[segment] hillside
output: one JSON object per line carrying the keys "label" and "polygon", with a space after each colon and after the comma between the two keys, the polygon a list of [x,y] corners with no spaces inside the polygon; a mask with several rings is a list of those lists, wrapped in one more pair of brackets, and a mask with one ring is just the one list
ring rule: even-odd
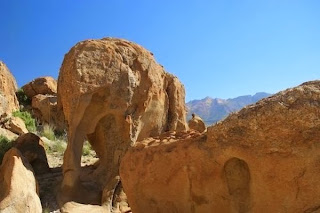
{"label": "hillside", "polygon": [[229,113],[237,111],[247,105],[255,103],[261,99],[270,96],[270,94],[263,92],[259,92],[254,95],[250,95],[240,96],[235,98],[225,99],[207,97],[203,99],[199,100],[192,100],[187,103],[188,113],[187,117],[188,121],[191,117],[191,114],[194,113],[200,116],[204,120],[207,125],[209,125],[222,119],[226,117]]}

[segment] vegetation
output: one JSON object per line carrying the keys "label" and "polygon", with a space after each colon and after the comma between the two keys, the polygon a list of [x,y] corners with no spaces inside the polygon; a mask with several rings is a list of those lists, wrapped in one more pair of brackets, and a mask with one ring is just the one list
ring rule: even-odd
{"label": "vegetation", "polygon": [[50,209],[47,207],[45,208],[43,208],[42,212],[45,213],[50,213]]}
{"label": "vegetation", "polygon": [[0,135],[0,163],[2,163],[2,158],[3,160],[4,155],[12,146],[12,142],[6,137],[2,135]]}
{"label": "vegetation", "polygon": [[90,156],[88,155],[94,156],[94,152],[92,148],[90,143],[87,141],[86,140],[83,146],[82,155],[85,156]]}
{"label": "vegetation", "polygon": [[66,145],[67,145],[65,141],[61,140],[55,140],[57,141],[53,141],[53,143],[49,145],[47,143],[46,148],[46,149],[48,153],[55,153],[59,155],[63,155],[64,151],[65,153]]}
{"label": "vegetation", "polygon": [[16,95],[18,99],[20,105],[25,106],[31,105],[31,99],[27,97],[25,93],[21,87],[16,93]]}
{"label": "vegetation", "polygon": [[36,130],[36,124],[35,120],[31,115],[29,112],[25,111],[19,111],[21,110],[17,111],[16,111],[12,113],[13,116],[21,118],[24,122],[29,132],[35,132]]}
{"label": "vegetation", "polygon": [[56,136],[54,131],[54,127],[53,126],[48,124],[44,124],[43,127],[43,129],[41,133],[40,134],[45,137],[52,141],[55,141],[57,137]]}

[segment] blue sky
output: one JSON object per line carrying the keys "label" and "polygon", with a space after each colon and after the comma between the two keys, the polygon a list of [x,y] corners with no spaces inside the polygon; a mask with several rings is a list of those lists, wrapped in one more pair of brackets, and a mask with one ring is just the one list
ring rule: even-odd
{"label": "blue sky", "polygon": [[157,62],[164,66],[166,70],[178,76],[185,86],[188,100],[205,98],[205,96],[229,98],[263,91],[273,93],[309,80],[319,79],[320,73],[320,1],[314,0],[258,0],[200,0],[194,1],[188,0],[162,1],[140,0],[44,0],[1,0],[0,60],[4,61],[16,78],[19,87],[37,77],[49,75],[57,78],[64,55],[79,41],[92,38],[117,37],[124,38],[140,44],[155,54]]}

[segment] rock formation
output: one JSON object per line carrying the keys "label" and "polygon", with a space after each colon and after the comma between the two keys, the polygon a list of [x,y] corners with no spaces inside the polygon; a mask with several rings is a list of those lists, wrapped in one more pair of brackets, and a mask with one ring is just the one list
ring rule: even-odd
{"label": "rock formation", "polygon": [[188,120],[192,118],[193,113],[198,115],[202,118],[206,125],[211,125],[227,117],[231,113],[238,111],[244,107],[248,105],[253,104],[262,99],[270,96],[273,94],[263,93],[265,92],[260,92],[253,95],[248,95],[240,96],[233,98],[226,99],[206,97],[206,98],[199,100],[192,100],[186,103],[187,108],[188,112],[187,117]]}
{"label": "rock formation", "polygon": [[63,167],[64,175],[61,192],[59,198],[60,202],[64,203],[70,201],[86,202],[84,194],[89,197],[90,193],[81,185],[80,172],[80,164],[83,142],[87,137],[100,159],[100,164],[91,178],[98,182],[103,190],[101,202],[109,213],[116,204],[114,193],[121,191],[118,174],[120,161],[128,148],[136,142],[150,136],[156,136],[166,131],[173,130],[179,131],[187,129],[185,118],[184,88],[177,78],[166,72],[160,65],[156,63],[152,54],[140,46],[124,40],[109,38],[98,40],[89,40],[78,43],[65,56],[60,72],[58,82],[58,104],[62,107],[68,126],[68,145],[64,157],[64,163]]}
{"label": "rock formation", "polygon": [[27,97],[31,99],[35,96],[39,94],[45,95],[47,94],[51,95],[55,95],[57,92],[57,81],[53,78],[49,76],[45,77],[42,77],[35,79],[32,81],[23,86],[22,88]]}
{"label": "rock formation", "polygon": [[6,125],[6,129],[7,129],[16,134],[20,135],[24,134],[29,132],[28,131],[24,122],[21,118],[12,116],[13,117],[10,117],[8,122],[4,125]]}
{"label": "rock formation", "polygon": [[10,114],[14,111],[18,110],[19,108],[19,104],[15,93],[17,90],[17,86],[15,78],[13,76],[5,64],[1,61],[0,62],[0,116],[2,116],[5,114],[9,115]]}
{"label": "rock formation", "polygon": [[11,141],[16,139],[17,137],[18,139],[18,135],[12,132],[11,131],[4,128],[0,127],[0,135],[2,135],[9,139]]}
{"label": "rock formation", "polygon": [[121,180],[129,201],[132,211],[136,213],[145,212],[146,208],[150,212],[314,212],[318,212],[320,208],[319,194],[320,194],[319,156],[320,118],[320,81],[306,82],[298,87],[286,90],[247,107],[238,112],[231,115],[221,122],[208,128],[207,133],[199,134],[190,133],[184,136],[172,135],[146,139],[129,150],[121,162],[120,171]]}
{"label": "rock formation", "polygon": [[200,132],[200,133],[205,131],[206,129],[205,123],[203,121],[200,117],[194,114],[192,114],[192,118],[188,121],[188,124],[189,128],[197,131]]}
{"label": "rock formation", "polygon": [[37,194],[37,184],[33,172],[32,168],[25,158],[21,154],[16,148],[12,148],[5,154],[0,170],[0,213],[41,213],[42,211],[40,200]]}
{"label": "rock formation", "polygon": [[41,121],[42,124],[46,123],[51,125],[55,127],[55,129],[59,131],[63,131],[65,129],[64,116],[62,110],[57,108],[57,96],[55,95],[45,95],[39,94],[37,95],[32,97],[32,111],[34,116]]}
{"label": "rock formation", "polygon": [[22,88],[25,94],[31,101],[31,106],[27,106],[28,111],[30,111],[34,117],[38,120],[40,124],[49,124],[53,126],[57,131],[61,132],[65,130],[65,124],[62,109],[58,109],[57,104],[57,81],[53,78],[49,76],[37,78],[23,86]]}
{"label": "rock formation", "polygon": [[49,171],[49,167],[43,141],[36,135],[32,133],[22,134],[15,142],[15,147],[20,150],[20,151],[32,166],[36,174],[39,174],[44,173]]}

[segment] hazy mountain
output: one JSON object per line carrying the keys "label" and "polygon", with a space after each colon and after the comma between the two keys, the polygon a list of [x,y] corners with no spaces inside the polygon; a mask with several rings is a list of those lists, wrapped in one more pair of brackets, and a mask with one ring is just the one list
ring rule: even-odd
{"label": "hazy mountain", "polygon": [[188,110],[188,114],[187,116],[188,120],[191,118],[191,114],[194,113],[200,116],[204,120],[207,125],[214,123],[226,117],[229,113],[240,110],[242,108],[247,105],[252,104],[258,101],[263,98],[270,96],[271,94],[260,92],[254,95],[250,95],[240,96],[235,98],[229,99],[223,99],[207,97],[201,100],[192,100],[187,103]]}

